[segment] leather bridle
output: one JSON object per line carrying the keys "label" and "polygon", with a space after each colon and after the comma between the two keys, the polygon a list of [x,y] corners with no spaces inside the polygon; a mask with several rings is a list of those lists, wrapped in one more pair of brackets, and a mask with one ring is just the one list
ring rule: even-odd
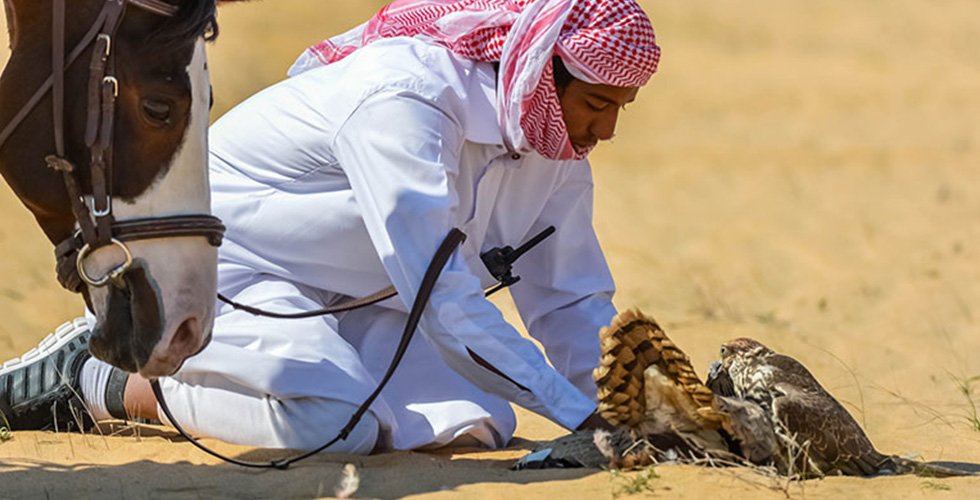
{"label": "leather bridle", "polygon": [[[65,36],[66,0],[52,0],[52,74],[42,85],[0,133],[0,149],[49,91],[52,93],[55,152],[45,158],[47,166],[62,173],[77,229],[73,235],[56,246],[58,278],[63,286],[73,292],[81,292],[83,283],[93,287],[101,287],[111,283],[121,286],[121,277],[133,262],[126,242],[137,240],[189,236],[203,236],[214,246],[220,246],[225,228],[219,218],[209,214],[188,214],[116,220],[112,212],[112,178],[114,118],[119,86],[115,73],[113,39],[129,5],[160,16],[173,17],[178,11],[178,7],[160,0],[106,0],[91,27],[70,53],[65,53]],[[89,70],[86,127],[84,142],[90,153],[89,177],[92,193],[82,193],[79,172],[74,163],[65,156],[65,72],[89,46],[93,47]],[[94,250],[109,246],[119,247],[124,257],[123,262],[101,276],[91,276],[85,269],[86,259]]]}

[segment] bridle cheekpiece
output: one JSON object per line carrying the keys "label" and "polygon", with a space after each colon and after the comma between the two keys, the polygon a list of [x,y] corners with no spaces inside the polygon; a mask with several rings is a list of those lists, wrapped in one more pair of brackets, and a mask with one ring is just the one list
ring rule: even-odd
{"label": "bridle cheekpiece", "polygon": [[[58,277],[63,286],[73,292],[80,292],[83,283],[93,287],[101,287],[111,283],[122,284],[121,277],[132,263],[132,255],[125,243],[134,240],[189,236],[204,236],[212,246],[220,246],[225,227],[217,217],[207,214],[158,216],[118,221],[113,218],[111,192],[114,121],[119,82],[116,76],[112,42],[125,13],[126,6],[130,5],[160,16],[171,17],[177,14],[179,7],[160,0],[107,0],[89,30],[69,54],[65,53],[65,36],[66,0],[52,0],[52,74],[42,85],[0,133],[0,148],[48,92],[52,92],[55,153],[44,158],[48,167],[61,172],[77,227],[73,235],[56,246]],[[84,141],[90,153],[90,182],[93,192],[87,196],[81,191],[78,171],[65,154],[65,107],[64,88],[66,71],[91,44],[93,48],[89,69],[86,126]],[[96,249],[115,245],[124,255],[123,262],[101,276],[93,277],[85,269],[85,261]]]}

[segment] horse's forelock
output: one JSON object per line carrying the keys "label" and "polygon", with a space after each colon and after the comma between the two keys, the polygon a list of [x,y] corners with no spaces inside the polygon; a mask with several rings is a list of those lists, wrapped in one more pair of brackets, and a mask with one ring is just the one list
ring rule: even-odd
{"label": "horse's forelock", "polygon": [[218,31],[216,19],[216,2],[212,0],[181,0],[177,13],[166,21],[154,32],[150,35],[150,39],[157,50],[165,50],[169,48],[176,48],[185,44],[189,41],[204,36],[209,40],[216,38]]}

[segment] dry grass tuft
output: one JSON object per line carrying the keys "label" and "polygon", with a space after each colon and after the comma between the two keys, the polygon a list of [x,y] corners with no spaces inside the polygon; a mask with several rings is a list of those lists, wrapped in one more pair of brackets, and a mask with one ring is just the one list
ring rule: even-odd
{"label": "dry grass tuft", "polygon": [[[618,470],[611,470],[610,473],[612,479],[620,483],[619,487],[613,491],[613,498],[617,498],[647,492],[652,493],[655,491],[654,480],[661,478],[656,472],[654,467],[650,466],[634,474],[628,474]],[[665,486],[660,489],[669,490],[669,488]]]}
{"label": "dry grass tuft", "polygon": [[980,432],[980,411],[978,411],[978,404],[977,397],[974,393],[974,383],[980,382],[980,375],[976,375],[971,377],[959,377],[951,375],[951,377],[958,387],[961,393],[967,401],[968,405],[968,412],[965,418],[969,423],[972,430]]}
{"label": "dry grass tuft", "polygon": [[926,481],[922,483],[922,488],[940,491],[949,491],[952,489],[950,485],[935,482],[933,481]]}
{"label": "dry grass tuft", "polygon": [[0,443],[8,441],[12,438],[9,422],[6,417],[4,413],[0,410],[0,419],[2,419],[4,425],[0,425]]}
{"label": "dry grass tuft", "polygon": [[[660,465],[687,465],[711,468],[729,475],[736,480],[756,488],[762,488],[782,493],[787,498],[793,498],[795,491],[804,492],[805,484],[803,480],[822,476],[819,470],[808,460],[808,443],[798,444],[794,437],[787,437],[786,456],[781,459],[787,462],[788,470],[782,471],[773,465],[760,465],[749,462],[737,455],[718,451],[714,451],[704,456],[682,456],[674,450],[660,450],[647,441],[640,439],[626,454],[647,453],[646,460],[636,460],[641,463],[652,463],[648,467],[641,469],[637,475],[629,475],[624,471],[610,470],[614,478],[624,478],[628,483],[614,493],[614,497],[625,494],[635,494],[644,491],[654,491],[650,479],[659,478],[653,471],[654,467]],[[807,464],[806,470],[796,470],[799,464]],[[741,472],[751,472],[748,476]],[[655,457],[668,457],[659,460]]]}

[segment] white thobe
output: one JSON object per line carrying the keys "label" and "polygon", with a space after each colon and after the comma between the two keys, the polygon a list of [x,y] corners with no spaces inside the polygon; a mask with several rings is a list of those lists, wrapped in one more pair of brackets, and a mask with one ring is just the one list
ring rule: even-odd
{"label": "white thobe", "polygon": [[[356,405],[375,387],[398,341],[407,311],[436,248],[453,227],[461,228],[468,237],[438,279],[408,357],[390,385],[371,409],[387,445],[402,449],[442,444],[471,430],[488,446],[504,445],[515,427],[506,399],[573,429],[595,410],[595,386],[590,375],[599,358],[598,330],[617,313],[611,302],[614,286],[592,226],[592,181],[588,161],[551,161],[535,153],[523,155],[506,150],[495,111],[495,73],[491,64],[462,60],[444,48],[415,39],[397,38],[375,42],[341,61],[292,77],[259,93],[226,114],[211,128],[211,177],[214,213],[224,220],[228,232],[220,251],[219,290],[240,300],[289,311],[335,303],[394,285],[399,295],[365,311],[300,321],[260,319],[220,306],[211,345],[164,385],[173,406],[193,406],[207,395],[192,393],[210,385],[230,387],[230,394],[259,394],[268,405],[302,398],[323,398]],[[522,257],[513,269],[522,279],[510,290],[529,333],[542,343],[553,367],[536,347],[508,324],[483,291],[495,283],[479,256],[494,246],[517,246],[552,224],[558,231]],[[210,429],[200,408],[181,412],[198,432],[229,438]],[[261,444],[308,447],[320,444],[297,438]],[[279,414],[255,418],[283,428],[294,425]],[[483,358],[507,379],[475,363],[471,353]],[[479,425],[493,427],[481,435]]]}

